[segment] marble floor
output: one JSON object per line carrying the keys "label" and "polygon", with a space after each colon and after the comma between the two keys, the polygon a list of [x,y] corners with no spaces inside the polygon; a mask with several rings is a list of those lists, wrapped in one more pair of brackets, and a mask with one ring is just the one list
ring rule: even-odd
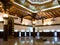
{"label": "marble floor", "polygon": [[[0,45],[60,45],[60,37],[35,37],[37,38],[29,37],[22,37],[18,38],[10,39],[7,41],[3,41],[3,39],[0,39]],[[48,39],[45,41],[39,41],[42,39]]]}

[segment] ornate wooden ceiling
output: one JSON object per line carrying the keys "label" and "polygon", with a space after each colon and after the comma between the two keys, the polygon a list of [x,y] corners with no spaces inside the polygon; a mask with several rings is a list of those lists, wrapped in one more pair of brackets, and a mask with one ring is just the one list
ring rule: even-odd
{"label": "ornate wooden ceiling", "polygon": [[[12,3],[8,3],[12,5],[9,9],[9,14],[13,15],[17,15],[18,17],[22,17],[27,19],[31,19],[30,20],[34,18],[37,19],[42,19],[42,17],[45,18],[51,18],[60,17],[60,8],[51,9],[46,11],[41,11],[41,10],[36,13],[36,15],[29,11],[23,8],[18,5]],[[8,2],[8,1],[7,0],[7,2]],[[8,5],[7,4],[7,6],[8,6]]]}
{"label": "ornate wooden ceiling", "polygon": [[37,6],[37,5],[39,6],[48,5],[46,4],[50,4],[55,0],[44,0],[46,1],[42,0],[27,0],[25,1],[29,3],[29,4]]}
{"label": "ornate wooden ceiling", "polygon": [[[36,19],[40,19],[41,17],[50,18],[60,17],[60,8],[56,8],[58,9],[52,9],[45,11],[41,11],[37,13],[36,18]],[[14,6],[13,5],[10,9],[10,14],[16,15],[14,14],[17,14],[20,18],[22,16],[27,19],[32,19],[31,15],[32,16],[31,14],[33,13],[29,14],[31,13],[26,13],[29,11],[22,10]]]}
{"label": "ornate wooden ceiling", "polygon": [[42,13],[38,13],[40,14],[43,13],[41,14],[47,17],[47,18],[51,18],[60,17],[60,8],[54,8],[56,9],[52,9],[45,11],[40,12]]}

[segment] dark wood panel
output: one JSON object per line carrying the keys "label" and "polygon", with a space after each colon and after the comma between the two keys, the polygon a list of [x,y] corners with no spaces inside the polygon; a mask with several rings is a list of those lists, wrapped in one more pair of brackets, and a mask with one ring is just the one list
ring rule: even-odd
{"label": "dark wood panel", "polygon": [[19,32],[14,32],[14,37],[19,37]]}
{"label": "dark wood panel", "polygon": [[33,36],[35,33],[35,36],[37,36],[37,32],[33,33],[34,32],[31,32],[31,36]]}
{"label": "dark wood panel", "polygon": [[25,37],[25,32],[21,32],[21,37]]}
{"label": "dark wood panel", "polygon": [[53,37],[54,36],[54,32],[40,32],[40,36],[42,36]]}
{"label": "dark wood panel", "polygon": [[37,32],[35,32],[35,36],[37,36]]}
{"label": "dark wood panel", "polygon": [[29,32],[26,32],[26,36],[30,37],[29,36]]}
{"label": "dark wood panel", "polygon": [[3,38],[4,34],[4,32],[0,32],[0,38]]}
{"label": "dark wood panel", "polygon": [[60,37],[60,32],[57,32],[57,37]]}

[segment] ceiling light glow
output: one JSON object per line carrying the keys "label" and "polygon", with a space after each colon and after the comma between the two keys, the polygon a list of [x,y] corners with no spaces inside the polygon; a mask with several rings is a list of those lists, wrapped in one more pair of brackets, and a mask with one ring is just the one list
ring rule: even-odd
{"label": "ceiling light glow", "polygon": [[8,14],[4,14],[3,17],[8,17]]}

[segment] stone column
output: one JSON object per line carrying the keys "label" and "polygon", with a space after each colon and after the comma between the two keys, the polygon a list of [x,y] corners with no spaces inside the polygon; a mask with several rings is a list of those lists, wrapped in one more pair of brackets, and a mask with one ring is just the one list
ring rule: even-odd
{"label": "stone column", "polygon": [[8,18],[4,18],[4,35],[3,39],[4,41],[8,41]]}
{"label": "stone column", "polygon": [[8,17],[8,24],[9,36],[14,36],[14,21],[13,17]]}
{"label": "stone column", "polygon": [[35,39],[35,26],[33,26],[33,36]]}

